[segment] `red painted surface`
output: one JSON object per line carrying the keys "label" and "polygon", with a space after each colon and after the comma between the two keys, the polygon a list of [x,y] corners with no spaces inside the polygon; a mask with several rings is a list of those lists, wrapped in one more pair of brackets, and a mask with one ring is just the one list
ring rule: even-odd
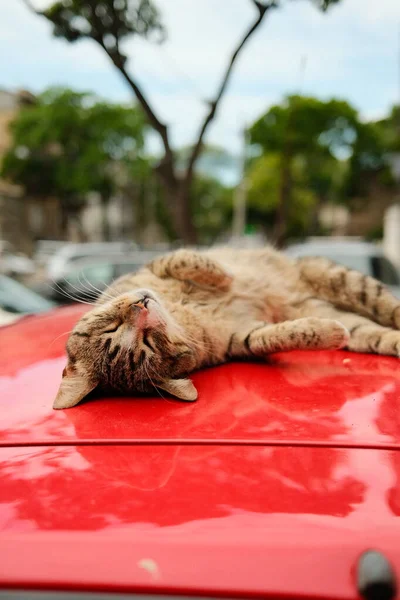
{"label": "red painted surface", "polygon": [[381,549],[391,561],[400,579],[400,410],[400,364],[396,359],[337,352],[279,354],[271,364],[233,364],[195,374],[199,402],[190,404],[159,398],[95,398],[67,411],[53,411],[51,407],[65,361],[64,350],[66,335],[83,309],[73,307],[43,317],[27,318],[0,331],[0,495],[0,587],[149,591],[272,597],[285,596],[357,599],[354,572],[359,554],[370,548]]}
{"label": "red painted surface", "polygon": [[199,392],[199,400],[192,404],[161,398],[158,394],[151,398],[93,398],[69,410],[53,411],[52,404],[58,388],[65,363],[64,347],[68,333],[82,312],[81,306],[62,310],[50,316],[28,318],[0,331],[0,443],[27,444],[35,442],[50,443],[65,441],[75,442],[87,440],[167,440],[220,441],[241,440],[262,443],[313,443],[334,445],[375,446],[393,447],[400,444],[400,363],[394,358],[338,352],[297,352],[275,355],[270,364],[231,364],[197,373],[193,377]]}
{"label": "red painted surface", "polygon": [[[351,449],[199,446],[109,447],[90,446],[78,447],[3,448],[0,452],[1,499],[0,585],[12,583],[19,586],[106,589],[148,589],[249,595],[286,594],[340,598],[356,598],[352,573],[360,552],[371,547],[383,550],[400,573],[399,518],[400,500],[400,457],[397,452]],[[150,574],[146,569],[146,561],[155,563],[156,571]]]}

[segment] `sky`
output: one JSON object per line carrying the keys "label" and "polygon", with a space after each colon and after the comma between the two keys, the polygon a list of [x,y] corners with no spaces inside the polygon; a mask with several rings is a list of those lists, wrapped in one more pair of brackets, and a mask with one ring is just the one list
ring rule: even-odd
{"label": "sky", "polygon": [[[269,12],[263,24],[245,48],[237,63],[229,86],[207,140],[236,153],[240,152],[243,129],[287,94],[300,93],[326,99],[333,97],[344,99],[352,103],[365,119],[382,117],[394,102],[400,102],[400,0],[343,0],[326,13],[319,12],[311,0],[282,0],[282,8]],[[206,101],[213,96],[230,53],[257,14],[251,0],[153,0],[160,10],[168,32],[168,41],[158,46],[136,38],[124,46],[129,56],[128,68],[141,84],[156,112],[170,126],[173,145],[192,144],[206,109]],[[88,40],[72,45],[52,37],[50,24],[29,12],[22,0],[0,0],[0,87],[12,90],[23,88],[37,93],[50,86],[60,85],[96,93],[102,97],[113,101],[128,102],[131,98],[130,92],[101,49]],[[37,8],[49,4],[44,0],[30,0]]]}

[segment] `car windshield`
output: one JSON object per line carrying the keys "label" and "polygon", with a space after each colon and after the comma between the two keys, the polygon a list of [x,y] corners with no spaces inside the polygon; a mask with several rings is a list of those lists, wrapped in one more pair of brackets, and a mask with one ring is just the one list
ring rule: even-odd
{"label": "car windshield", "polygon": [[118,276],[120,276],[136,272],[137,271],[143,267],[145,263],[135,262],[130,262],[128,263],[121,263],[116,265],[116,272]]}
{"label": "car windshield", "polygon": [[29,314],[43,312],[54,308],[55,304],[49,300],[44,298],[35,292],[31,290],[17,281],[5,276],[0,275],[0,307],[9,312],[21,314]]}
{"label": "car windshield", "polygon": [[113,276],[113,265],[109,263],[98,263],[100,264],[90,265],[70,272],[66,277],[67,282],[73,285],[77,285],[80,287],[90,287],[91,284],[105,286],[110,284]]}

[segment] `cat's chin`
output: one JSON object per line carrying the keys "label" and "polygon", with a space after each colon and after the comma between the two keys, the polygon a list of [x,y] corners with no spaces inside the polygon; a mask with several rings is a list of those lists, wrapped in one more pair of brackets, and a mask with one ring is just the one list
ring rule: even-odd
{"label": "cat's chin", "polygon": [[135,316],[135,327],[140,330],[142,330],[149,327],[149,320],[150,312],[147,308],[143,308],[140,312],[140,313]]}

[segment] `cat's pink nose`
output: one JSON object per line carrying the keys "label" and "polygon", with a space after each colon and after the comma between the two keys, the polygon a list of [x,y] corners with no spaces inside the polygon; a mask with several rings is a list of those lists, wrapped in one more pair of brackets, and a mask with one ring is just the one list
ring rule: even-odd
{"label": "cat's pink nose", "polygon": [[133,307],[137,307],[141,309],[142,309],[146,308],[144,302],[145,301],[139,301],[135,303],[134,302]]}
{"label": "cat's pink nose", "polygon": [[147,312],[147,308],[149,300],[148,297],[144,296],[141,300],[138,301],[133,304],[133,307],[136,307]]}

